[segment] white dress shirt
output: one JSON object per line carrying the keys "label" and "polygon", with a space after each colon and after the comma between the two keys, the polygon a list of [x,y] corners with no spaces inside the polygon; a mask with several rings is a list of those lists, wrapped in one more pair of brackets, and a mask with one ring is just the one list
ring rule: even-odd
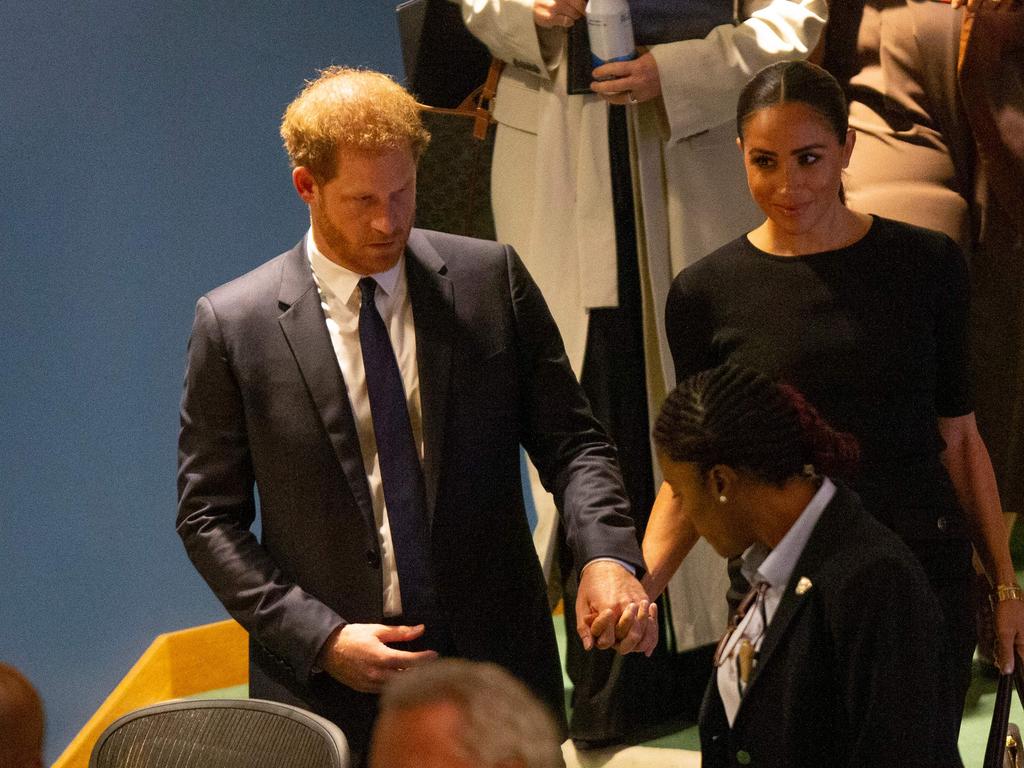
{"label": "white dress shirt", "polygon": [[[383,588],[383,610],[385,616],[396,616],[402,613],[400,586],[385,502],[361,349],[358,323],[361,300],[358,282],[363,276],[330,261],[317,247],[310,228],[306,236],[306,247],[314,279],[318,289],[328,331],[348,393],[360,444],[362,459],[368,482],[380,547]],[[391,270],[371,276],[378,282],[375,303],[389,334],[404,386],[412,429],[421,463],[423,458],[423,435],[415,334],[411,302],[408,295],[403,256]]]}
{"label": "white dress shirt", "polygon": [[721,656],[723,660],[717,671],[718,688],[730,726],[734,723],[745,686],[740,679],[738,658],[740,645],[745,637],[752,645],[755,653],[759,651],[767,629],[777,609],[797,563],[822,513],[835,494],[836,487],[829,478],[824,478],[820,487],[793,525],[773,550],[761,543],[755,543],[745,551],[742,557],[742,573],[753,586],[765,584],[763,596],[755,600],[725,645]]}

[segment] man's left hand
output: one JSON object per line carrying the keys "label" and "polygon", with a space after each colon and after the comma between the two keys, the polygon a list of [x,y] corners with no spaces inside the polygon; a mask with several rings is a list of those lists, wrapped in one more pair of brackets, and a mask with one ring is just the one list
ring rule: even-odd
{"label": "man's left hand", "polygon": [[615,648],[622,654],[636,651],[651,655],[658,639],[657,607],[651,605],[640,582],[620,564],[610,561],[595,561],[585,566],[580,577],[576,605],[577,630],[586,650]]}

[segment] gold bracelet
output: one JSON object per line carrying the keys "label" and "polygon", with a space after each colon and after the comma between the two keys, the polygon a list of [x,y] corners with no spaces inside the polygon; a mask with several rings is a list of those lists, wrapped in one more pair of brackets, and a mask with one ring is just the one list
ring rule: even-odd
{"label": "gold bracelet", "polygon": [[1009,584],[1007,585],[996,585],[988,597],[994,610],[997,603],[1012,600],[1024,601],[1024,590],[1018,584]]}

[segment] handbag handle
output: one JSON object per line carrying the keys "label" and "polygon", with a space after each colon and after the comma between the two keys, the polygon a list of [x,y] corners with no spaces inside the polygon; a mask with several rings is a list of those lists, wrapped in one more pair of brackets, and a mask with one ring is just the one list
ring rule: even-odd
{"label": "handbag handle", "polygon": [[1014,673],[999,676],[992,722],[988,736],[982,768],[1003,768],[1004,758],[1011,701],[1014,688],[1016,688],[1018,698],[1024,705],[1024,663],[1015,651],[1015,660]]}
{"label": "handbag handle", "polygon": [[498,83],[504,64],[502,60],[492,57],[486,81],[471,92],[457,107],[451,108],[436,107],[424,104],[418,104],[421,110],[437,114],[452,115],[474,119],[474,138],[482,141],[486,136],[488,127],[495,122],[492,115],[492,111]]}

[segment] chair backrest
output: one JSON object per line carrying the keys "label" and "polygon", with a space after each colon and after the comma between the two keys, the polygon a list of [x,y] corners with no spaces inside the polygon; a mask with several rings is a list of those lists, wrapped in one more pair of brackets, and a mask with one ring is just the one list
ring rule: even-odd
{"label": "chair backrest", "polygon": [[277,768],[349,768],[349,752],[346,737],[336,725],[314,713],[281,703],[254,699],[179,700],[145,707],[126,714],[110,725],[99,738],[90,757],[89,768]]}

